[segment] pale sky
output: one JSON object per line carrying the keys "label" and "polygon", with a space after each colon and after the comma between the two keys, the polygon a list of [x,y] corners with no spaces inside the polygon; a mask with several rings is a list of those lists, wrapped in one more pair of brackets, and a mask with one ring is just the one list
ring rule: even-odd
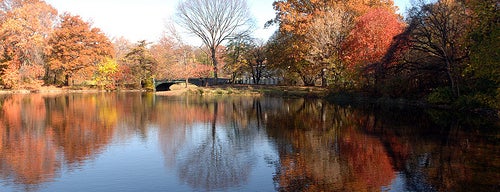
{"label": "pale sky", "polygon": [[[44,0],[49,4],[56,8],[61,13],[68,12],[74,15],[80,15],[84,20],[93,22],[93,27],[98,27],[111,38],[123,36],[133,42],[141,40],[147,40],[152,42],[157,41],[165,29],[165,23],[173,17],[179,0]],[[274,18],[275,14],[272,6],[273,0],[246,0],[256,21],[257,30],[255,31],[254,36],[261,39],[266,40],[273,34],[276,28],[264,29],[265,22]],[[404,11],[410,0],[395,0],[395,4],[400,7],[400,11]]]}

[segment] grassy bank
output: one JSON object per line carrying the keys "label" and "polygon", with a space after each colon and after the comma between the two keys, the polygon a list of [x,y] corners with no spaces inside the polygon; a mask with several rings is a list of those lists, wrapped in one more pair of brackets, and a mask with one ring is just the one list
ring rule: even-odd
{"label": "grassy bank", "polygon": [[162,92],[158,92],[159,95],[181,95],[185,94],[192,95],[206,95],[210,96],[217,95],[259,96],[267,96],[291,98],[321,98],[326,99],[334,103],[353,105],[365,105],[369,104],[384,107],[406,108],[411,107],[426,108],[430,108],[442,110],[452,110],[466,112],[470,112],[487,116],[496,117],[496,118],[500,117],[500,111],[496,109],[478,107],[474,108],[465,108],[449,105],[428,103],[425,98],[419,99],[392,98],[388,97],[372,97],[368,94],[360,92],[333,92],[327,88],[317,87],[289,86],[254,85],[223,85],[204,87],[189,86],[187,89],[184,85],[175,85],[171,87],[172,91]]}
{"label": "grassy bank", "polygon": [[[195,95],[231,95],[254,96],[268,96],[291,97],[321,98],[326,96],[328,91],[324,88],[316,87],[285,86],[279,86],[257,85],[217,85],[219,86],[201,87],[191,87],[186,89],[185,93]],[[175,87],[171,87],[172,91],[177,91]]]}

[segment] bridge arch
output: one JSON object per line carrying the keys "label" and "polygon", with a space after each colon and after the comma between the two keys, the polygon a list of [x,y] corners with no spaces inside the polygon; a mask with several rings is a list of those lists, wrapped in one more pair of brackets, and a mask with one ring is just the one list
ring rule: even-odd
{"label": "bridge arch", "polygon": [[156,91],[169,91],[171,90],[170,87],[175,84],[177,83],[173,82],[167,82],[165,83],[161,83],[156,85],[155,88]]}

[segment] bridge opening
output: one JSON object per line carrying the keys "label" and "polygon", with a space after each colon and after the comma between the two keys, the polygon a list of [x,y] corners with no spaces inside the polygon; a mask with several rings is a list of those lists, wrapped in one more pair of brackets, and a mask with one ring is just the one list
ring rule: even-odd
{"label": "bridge opening", "polygon": [[162,83],[158,85],[157,85],[155,89],[157,90],[155,91],[168,91],[172,90],[169,88],[176,83]]}

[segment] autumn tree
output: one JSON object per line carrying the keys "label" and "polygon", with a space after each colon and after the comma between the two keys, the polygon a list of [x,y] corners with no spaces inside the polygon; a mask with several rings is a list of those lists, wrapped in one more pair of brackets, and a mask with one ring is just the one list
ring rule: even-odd
{"label": "autumn tree", "polygon": [[217,82],[219,66],[217,51],[221,44],[233,35],[250,30],[251,22],[249,9],[245,0],[185,0],[178,5],[177,20],[178,24],[193,34],[200,38],[205,46],[208,47],[212,62],[215,82]]}
{"label": "autumn tree", "polygon": [[182,54],[176,49],[178,49],[176,44],[172,38],[165,33],[156,43],[151,46],[150,50],[153,57],[158,63],[156,74],[156,79],[176,79],[172,77],[176,74],[171,69],[172,65],[177,61],[177,57]]}
{"label": "autumn tree", "polygon": [[318,70],[310,67],[310,63],[304,58],[304,54],[307,48],[307,44],[302,44],[301,40],[298,36],[282,31],[277,31],[270,39],[267,43],[267,55],[269,66],[275,69],[279,69],[283,71],[281,76],[287,84],[291,84],[293,85],[297,84],[314,85],[314,83],[317,78]]}
{"label": "autumn tree", "polygon": [[173,79],[177,80],[184,79],[186,88],[188,86],[190,78],[197,78],[203,76],[208,71],[209,65],[205,65],[198,61],[195,55],[195,50],[199,49],[187,44],[181,36],[176,27],[172,24],[168,24],[165,32],[158,42],[151,47],[151,51],[154,57],[158,62],[157,78],[162,79]]}
{"label": "autumn tree", "polygon": [[228,44],[226,50],[226,55],[225,60],[227,64],[225,65],[224,70],[226,73],[230,74],[230,81],[234,84],[237,78],[242,76],[243,68],[247,61],[244,58],[244,54],[249,50],[252,39],[249,35],[242,35],[238,35],[231,39]]}
{"label": "autumn tree", "polygon": [[160,79],[181,80],[181,79],[185,80],[185,86],[187,87],[189,83],[189,78],[195,78],[203,76],[203,72],[211,71],[209,66],[200,63],[196,58],[194,52],[195,48],[186,44],[179,40],[175,40],[176,38],[166,35],[164,35],[159,41],[150,48],[152,55],[158,63],[157,72],[157,78]]}
{"label": "autumn tree", "polygon": [[358,18],[352,31],[351,31],[347,41],[346,40],[345,48],[349,50],[345,56],[346,62],[348,62],[350,70],[358,70],[360,75],[366,72],[373,72],[373,70],[368,69],[368,66],[381,62],[383,57],[387,52],[395,36],[401,33],[404,28],[404,24],[401,20],[399,15],[389,10],[380,8],[375,8]]}
{"label": "autumn tree", "polygon": [[151,54],[151,53],[147,47],[149,43],[144,40],[138,42],[135,46],[131,48],[129,52],[125,55],[124,60],[130,71],[133,75],[133,78],[136,83],[136,86],[145,88],[149,90],[154,90],[153,80],[154,76],[153,72],[156,70],[157,65],[156,61]]}
{"label": "autumn tree", "polygon": [[129,53],[134,44],[124,37],[119,37],[112,40],[115,51],[115,59],[118,65],[118,71],[116,74],[116,81],[117,85],[123,87],[127,87],[128,85],[132,85],[137,81],[134,81],[134,75],[131,71],[130,67],[125,61],[126,54]]}
{"label": "autumn tree", "polygon": [[262,78],[269,76],[270,69],[269,71],[266,66],[267,62],[266,45],[262,40],[250,37],[249,35],[241,35],[231,40],[226,50],[226,59],[227,63],[225,69],[231,72],[231,80],[234,82],[236,78],[241,77],[244,75],[248,75],[251,77],[254,84],[259,84]]}
{"label": "autumn tree", "polygon": [[[306,38],[308,32],[312,25],[313,19],[318,17],[322,13],[321,8],[329,7],[329,3],[325,1],[312,1],[308,0],[304,1],[288,0],[278,0],[273,3],[274,9],[277,11],[276,18],[268,22],[268,25],[273,24],[279,24],[279,30],[271,40],[270,52],[277,53],[276,56],[280,57],[283,62],[281,65],[288,71],[296,73],[296,74],[305,85],[314,85],[316,80],[319,76],[322,68],[319,64],[310,62],[313,60],[307,58],[312,45]],[[290,53],[279,55],[280,50],[284,50],[289,49]],[[275,63],[275,65],[280,65],[281,62]]]}
{"label": "autumn tree", "polygon": [[112,42],[113,44],[115,55],[115,56],[117,59],[118,60],[125,57],[126,55],[134,45],[134,44],[124,37],[122,36],[123,37],[115,38],[114,38]]}
{"label": "autumn tree", "polygon": [[85,22],[78,16],[74,16],[67,14],[61,15],[61,24],[56,28],[54,32],[49,38],[49,47],[47,56],[47,60],[54,79],[53,83],[60,84],[57,82],[61,81],[65,85],[73,85],[75,79],[74,78],[82,80],[89,79],[93,74],[97,65],[107,57],[112,57],[114,54],[114,50],[112,45],[108,38],[97,28],[92,28],[89,23]]}
{"label": "autumn tree", "polygon": [[12,87],[19,86],[20,83],[41,84],[41,82],[35,83],[37,80],[41,80],[45,73],[44,49],[47,45],[47,36],[52,32],[57,16],[57,12],[53,7],[42,1],[34,0],[29,1],[15,0],[3,0],[0,5],[0,45],[0,55],[1,75],[3,82],[6,87]]}
{"label": "autumn tree", "polygon": [[257,40],[254,39],[248,50],[245,54],[246,66],[246,71],[249,72],[252,78],[254,84],[260,84],[262,78],[269,76],[270,71],[266,65],[267,63],[266,53],[266,48],[265,44],[261,41],[257,39]]}
{"label": "autumn tree", "polygon": [[267,24],[279,24],[279,29],[282,37],[287,37],[289,44],[296,54],[293,60],[296,61],[295,69],[306,85],[314,85],[316,80],[322,78],[322,84],[326,85],[327,75],[339,85],[343,85],[346,81],[345,66],[342,56],[345,51],[342,47],[354,23],[359,16],[367,12],[368,9],[378,7],[386,9],[394,9],[392,0],[371,0],[355,1],[351,0],[345,1],[340,0],[328,1],[304,0],[277,0],[273,4],[275,10],[277,11],[276,18]]}
{"label": "autumn tree", "polygon": [[114,90],[116,88],[115,85],[118,78],[117,76],[119,71],[119,67],[117,61],[114,59],[107,57],[97,65],[97,69],[94,75],[94,80],[95,80],[98,87],[102,89],[110,90]]}
{"label": "autumn tree", "polygon": [[321,86],[327,86],[327,73],[329,74],[336,85],[341,85],[346,82],[345,76],[346,66],[342,59],[344,52],[343,46],[352,28],[354,17],[352,12],[348,11],[344,4],[336,4],[329,7],[325,7],[321,14],[313,19],[309,31],[305,36],[306,41],[311,45],[306,58],[319,71],[321,79]]}

